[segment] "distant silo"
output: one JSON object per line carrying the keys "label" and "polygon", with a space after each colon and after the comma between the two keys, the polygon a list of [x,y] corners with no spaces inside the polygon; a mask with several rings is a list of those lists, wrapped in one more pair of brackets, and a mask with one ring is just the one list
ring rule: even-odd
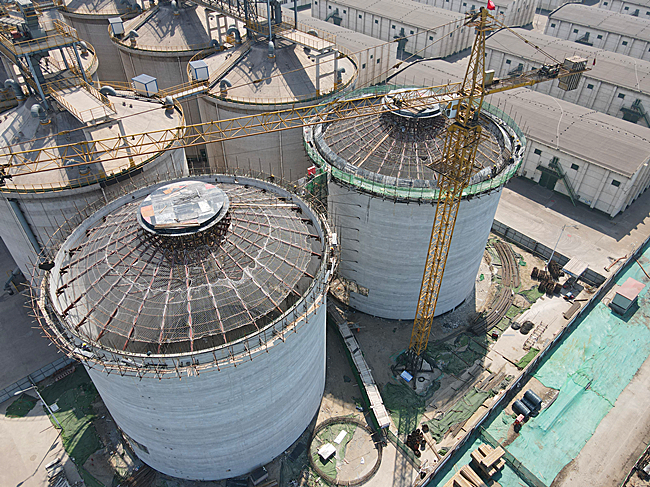
{"label": "distant silo", "polygon": [[[74,86],[55,93],[54,102],[62,109],[46,110],[33,98],[29,98],[19,106],[3,114],[0,124],[0,135],[6,144],[0,151],[0,163],[7,166],[6,172],[12,179],[5,179],[0,187],[0,235],[25,276],[30,276],[38,255],[62,225],[78,223],[80,212],[90,205],[102,205],[107,201],[133,188],[171,177],[182,177],[188,174],[184,151],[178,142],[183,134],[178,127],[184,126],[181,108],[169,110],[159,101],[138,97],[131,93],[130,97],[102,95],[91,87]],[[126,138],[117,146],[97,141],[122,135],[170,129],[157,137],[161,149],[136,156],[137,148],[130,148],[129,144],[140,144],[141,137]],[[72,149],[57,147],[82,142],[87,142]]]}
{"label": "distant silo", "polygon": [[103,81],[127,81],[125,73],[116,48],[111,42],[109,35],[109,19],[119,19],[126,20],[139,14],[143,10],[135,0],[100,0],[95,2],[88,0],[64,0],[60,9],[65,22],[76,29],[80,37],[93,45],[100,62],[98,73],[99,79]]}
{"label": "distant silo", "polygon": [[82,223],[57,250],[53,268],[44,276],[39,304],[43,329],[65,353],[83,361],[105,404],[141,460],[165,474],[188,479],[213,480],[243,475],[277,457],[301,435],[319,409],[325,381],[326,286],[330,275],[329,232],[322,218],[300,198],[270,183],[246,178],[215,176],[159,184],[138,190],[114,201]]}
{"label": "distant silo", "polygon": [[[388,94],[381,102],[392,111],[381,114],[367,108],[368,116],[347,120],[336,120],[326,124],[304,129],[305,146],[314,162],[329,173],[328,204],[330,215],[341,241],[341,262],[338,273],[350,286],[350,305],[369,314],[391,319],[414,319],[438,195],[436,187],[436,173],[427,166],[441,160],[446,129],[450,122],[436,103],[421,111],[400,110],[400,90]],[[485,104],[482,119],[483,133],[477,155],[478,167],[461,202],[436,310],[437,315],[454,309],[471,294],[497,207],[503,185],[513,176],[521,161],[523,141],[514,133],[519,131],[514,124],[510,126],[484,111],[490,107]]]}
{"label": "distant silo", "polygon": [[[188,62],[198,53],[211,47],[212,33],[216,41],[219,36],[219,29],[225,32],[223,16],[197,5],[178,0],[178,3],[162,2],[132,19],[122,23],[116,34],[111,30],[110,37],[119,54],[126,77],[130,81],[135,77],[143,74],[156,78],[157,89],[163,90],[185,84],[192,80],[188,76]],[[193,96],[180,100],[187,124],[197,124],[201,122],[198,105],[197,97]],[[197,162],[205,152],[205,146],[186,148],[189,163]]]}
{"label": "distant silo", "polygon": [[[203,59],[208,67],[212,84],[209,93],[198,100],[202,121],[222,120],[256,114],[263,114],[298,106],[306,106],[319,103],[354,86],[357,78],[356,62],[352,55],[346,56],[340,47],[324,38],[297,32],[294,37],[301,43],[277,36],[273,46],[269,46],[268,40],[249,40],[234,48],[215,53]],[[237,168],[249,171],[270,174],[289,180],[296,180],[306,175],[307,169],[311,164],[302,146],[302,132],[299,128],[210,144],[207,148],[210,166],[214,169],[229,172]]]}

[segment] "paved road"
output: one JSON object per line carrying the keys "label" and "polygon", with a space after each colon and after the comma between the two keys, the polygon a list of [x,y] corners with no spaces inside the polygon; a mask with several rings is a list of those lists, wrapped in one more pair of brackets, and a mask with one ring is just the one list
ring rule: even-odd
{"label": "paved road", "polygon": [[558,242],[563,225],[567,225],[559,240],[557,251],[571,258],[577,258],[587,262],[593,270],[607,277],[609,275],[604,269],[612,260],[627,254],[640,245],[650,233],[650,192],[645,192],[627,209],[613,219],[602,213],[591,209],[583,205],[573,206],[569,199],[523,178],[514,178],[503,191],[496,215],[497,220],[534,239],[551,248]]}
{"label": "paved road", "polygon": [[6,247],[0,238],[0,389],[5,387],[61,357],[49,340],[43,336],[34,319],[29,314],[29,300],[24,296],[17,293],[12,296],[1,290],[9,274],[15,268],[15,264]]}
{"label": "paved road", "polygon": [[45,466],[56,459],[60,459],[64,467],[69,480],[76,482],[81,480],[73,464],[65,452],[63,448],[60,436],[45,413],[40,402],[23,418],[7,418],[5,414],[6,408],[13,401],[7,401],[0,406],[0,473],[0,485],[8,487],[44,487],[48,485]]}

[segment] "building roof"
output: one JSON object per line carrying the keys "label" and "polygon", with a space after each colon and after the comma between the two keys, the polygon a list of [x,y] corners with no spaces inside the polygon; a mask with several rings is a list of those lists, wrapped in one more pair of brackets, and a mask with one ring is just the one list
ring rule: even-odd
{"label": "building roof", "polygon": [[[107,206],[80,231],[73,233],[60,250],[50,287],[50,298],[71,333],[84,341],[109,350],[157,354],[194,352],[220,346],[256,333],[283,316],[308,290],[320,267],[322,251],[315,222],[267,185],[235,184],[204,184],[223,191],[229,203],[228,211],[217,224],[191,236],[166,236],[143,231],[138,218],[147,193],[124,200],[120,206]],[[169,191],[172,184],[159,189]],[[158,215],[167,210],[161,205]],[[193,184],[187,180],[175,184]]]}
{"label": "building roof", "polygon": [[[166,113],[160,101],[107,96],[113,105],[116,114],[107,120],[93,125],[83,124],[68,111],[52,111],[48,112],[52,120],[51,124],[41,125],[38,119],[32,118],[30,109],[37,100],[31,98],[17,107],[4,113],[0,126],[0,137],[5,145],[13,144],[10,150],[17,151],[31,150],[35,147],[46,148],[66,144],[103,139],[118,136],[121,132],[114,119],[121,119],[125,133],[134,134],[162,129],[172,129],[182,124],[182,114],[176,111]],[[111,160],[110,152],[99,156],[100,162],[83,166],[61,167],[61,169],[33,174],[21,167],[9,170],[14,179],[6,181],[6,189],[40,189],[57,188],[104,179],[129,167],[126,150],[117,152],[125,159]],[[69,101],[78,113],[84,113],[96,105],[87,103],[98,100],[88,95],[71,97]],[[137,166],[151,156],[143,155],[134,157],[134,162]],[[49,168],[50,164],[46,162],[31,167],[37,169]],[[0,162],[6,162],[5,156],[0,155]],[[170,136],[170,143],[174,141]]]}
{"label": "building roof", "polygon": [[[336,36],[336,44],[344,47],[353,52],[386,44],[386,41],[371,37],[366,35],[313,17],[307,12],[298,12],[298,18],[300,23],[305,25],[331,34]],[[293,15],[293,13],[286,10],[284,15]]]}
{"label": "building roof", "polygon": [[650,41],[650,23],[645,19],[636,17],[626,14],[614,13],[608,10],[598,8],[574,3],[569,3],[559,7],[549,14],[549,21],[556,20],[568,22],[585,27],[589,27],[607,32],[623,35],[627,37]]}
{"label": "building roof", "polygon": [[[242,45],[235,50],[229,49],[214,54],[204,59],[208,65],[210,75],[221,70],[232,85],[228,90],[226,99],[233,101],[264,104],[289,103],[317,98],[316,89],[316,64],[302,46],[278,37],[275,42],[275,59],[268,59],[268,41],[258,42],[249,47]],[[338,67],[346,69],[342,76],[342,86],[345,87],[356,75],[356,66],[349,58],[338,59]],[[334,84],[334,76],[327,76],[320,79],[320,93],[324,95],[332,92]],[[329,56],[320,62],[320,74],[334,71],[334,56]],[[220,87],[218,83],[211,89],[220,96]],[[240,56],[231,68],[228,64],[239,55]],[[249,49],[246,53],[241,50]]]}
{"label": "building roof", "polygon": [[616,294],[620,295],[631,301],[638,297],[639,293],[644,289],[645,285],[642,283],[630,277],[619,287],[619,288],[616,292]]}
{"label": "building roof", "polygon": [[[204,8],[195,4],[185,3],[175,11],[170,4],[159,3],[157,6],[124,23],[125,35],[134,30],[138,33],[135,47],[140,50],[167,51],[178,51],[201,50],[207,48],[212,39],[208,33]],[[122,41],[113,37],[114,40],[130,47],[130,41]]]}
{"label": "building roof", "polygon": [[597,60],[595,65],[589,64],[590,71],[583,76],[632,90],[650,94],[650,62],[637,59],[621,54],[603,50],[524,29],[513,29],[532,43],[526,43],[512,32],[506,29],[501,29],[489,37],[486,41],[486,49],[490,49],[541,64],[554,62],[534,47],[538,47],[561,62],[567,57],[578,55],[589,60]]}
{"label": "building roof", "polygon": [[127,14],[127,13],[134,14],[136,11],[130,7],[128,3],[117,0],[64,0],[65,5],[64,10],[76,13],[77,14],[86,14],[95,16],[100,15],[109,15],[113,16]]}
{"label": "building roof", "polygon": [[434,29],[451,21],[464,19],[465,15],[461,13],[446,10],[423,4],[410,0],[332,0],[335,4],[357,9],[385,18],[400,22],[427,30]]}
{"label": "building roof", "polygon": [[[487,97],[487,102],[503,110],[514,119],[524,131],[528,139],[557,149],[626,177],[630,177],[644,164],[650,160],[650,129],[590,109],[557,99],[549,95],[525,88],[521,88]],[[402,73],[403,79],[410,81],[414,79],[420,80],[427,85],[440,84],[462,80],[466,67],[462,65],[449,63],[442,60],[416,62]]]}

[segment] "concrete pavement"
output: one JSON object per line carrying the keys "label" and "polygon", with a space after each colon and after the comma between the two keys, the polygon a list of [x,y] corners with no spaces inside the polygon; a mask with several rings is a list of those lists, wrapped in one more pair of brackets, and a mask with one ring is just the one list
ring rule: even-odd
{"label": "concrete pavement", "polygon": [[570,258],[577,258],[588,263],[590,268],[606,277],[611,275],[603,269],[616,259],[624,256],[641,245],[650,233],[650,192],[643,193],[627,210],[613,218],[582,205],[574,206],[568,198],[538,185],[524,178],[516,178],[509,182],[503,191],[496,215],[496,220],[503,223],[551,248],[557,244],[557,251]]}
{"label": "concrete pavement", "polygon": [[45,466],[56,459],[61,459],[67,476],[71,483],[81,480],[74,465],[65,452],[62,443],[58,430],[53,427],[40,402],[23,418],[7,418],[5,414],[7,407],[14,401],[6,401],[0,405],[0,462],[0,485],[10,487],[43,487],[48,485]]}
{"label": "concrete pavement", "polygon": [[2,290],[5,281],[16,266],[4,243],[0,238],[0,389],[5,387],[23,378],[42,367],[62,357],[47,338],[43,336],[34,319],[30,316],[29,301],[24,295],[18,294],[10,295]]}

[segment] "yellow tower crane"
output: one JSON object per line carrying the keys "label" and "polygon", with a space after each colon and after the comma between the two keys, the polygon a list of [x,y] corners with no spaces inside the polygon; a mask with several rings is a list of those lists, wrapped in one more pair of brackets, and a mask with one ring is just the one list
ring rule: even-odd
{"label": "yellow tower crane", "polygon": [[[499,23],[484,7],[478,12],[469,17],[465,25],[475,28],[476,33],[465,76],[458,90],[459,100],[449,105],[451,113],[455,113],[455,120],[448,128],[444,144],[442,160],[431,164],[431,168],[439,172],[437,184],[439,194],[422,282],[408,352],[407,367],[413,376],[420,370],[430,334],[435,311],[463,191],[468,185],[474,169],[476,154],[482,131],[479,119],[483,101],[487,94],[533,84],[557,77],[559,73],[559,67],[545,67],[528,74],[528,80],[516,77],[490,87],[494,80],[486,80],[485,63],[485,34],[499,27]],[[574,58],[565,61],[563,67],[573,74],[560,85],[567,89],[575,89],[580,75],[585,69],[586,59]]]}

